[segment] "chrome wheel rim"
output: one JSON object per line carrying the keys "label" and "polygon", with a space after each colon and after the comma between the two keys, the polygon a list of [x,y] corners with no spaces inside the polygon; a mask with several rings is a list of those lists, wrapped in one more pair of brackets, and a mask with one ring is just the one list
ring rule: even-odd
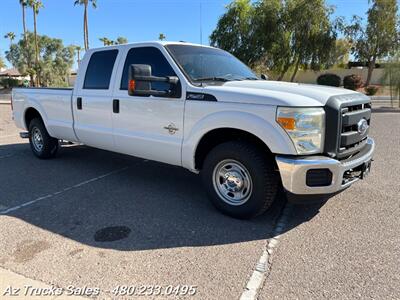
{"label": "chrome wheel rim", "polygon": [[214,188],[217,193],[222,200],[230,205],[238,206],[243,204],[248,201],[252,193],[253,183],[249,172],[244,165],[235,160],[229,159],[228,160],[224,160],[217,164],[213,172],[213,182]]}
{"label": "chrome wheel rim", "polygon": [[34,127],[32,131],[32,136],[31,140],[34,147],[37,152],[41,152],[43,148],[44,144],[42,134],[40,130],[36,127]]}

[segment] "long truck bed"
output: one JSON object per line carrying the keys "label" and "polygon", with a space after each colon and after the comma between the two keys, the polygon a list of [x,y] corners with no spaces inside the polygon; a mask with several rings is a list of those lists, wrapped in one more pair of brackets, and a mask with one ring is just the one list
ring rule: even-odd
{"label": "long truck bed", "polygon": [[34,108],[39,112],[43,120],[50,135],[63,139],[73,141],[77,141],[73,126],[72,98],[73,92],[73,88],[15,88],[12,92],[13,117],[17,126],[24,130],[28,130],[26,123],[26,118],[29,114],[28,108]]}

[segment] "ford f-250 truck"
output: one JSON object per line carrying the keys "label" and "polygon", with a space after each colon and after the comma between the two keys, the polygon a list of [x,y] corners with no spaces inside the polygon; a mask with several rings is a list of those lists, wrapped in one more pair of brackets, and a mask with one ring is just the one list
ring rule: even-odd
{"label": "ford f-250 truck", "polygon": [[340,192],[369,173],[375,145],[373,139],[368,137],[371,114],[371,99],[360,93],[340,88],[262,80],[237,59],[225,51],[210,47],[184,43],[148,42],[105,47],[87,51],[80,65],[78,76],[73,89],[22,88],[14,89],[12,95],[13,117],[17,126],[25,131],[20,134],[29,138],[32,151],[38,158],[49,158],[55,156],[61,140],[83,143],[90,146],[183,167],[201,174],[205,187],[214,205],[224,213],[237,218],[248,218],[261,214],[270,207],[279,189],[283,187],[290,199],[310,200],[315,197]]}

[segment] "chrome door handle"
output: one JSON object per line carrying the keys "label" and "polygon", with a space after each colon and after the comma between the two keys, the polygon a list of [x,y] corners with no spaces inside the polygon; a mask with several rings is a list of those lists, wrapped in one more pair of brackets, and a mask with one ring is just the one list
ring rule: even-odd
{"label": "chrome door handle", "polygon": [[180,129],[176,128],[174,124],[172,123],[167,126],[163,127],[163,128],[167,130],[169,130],[167,131],[171,134],[176,134],[174,133]]}

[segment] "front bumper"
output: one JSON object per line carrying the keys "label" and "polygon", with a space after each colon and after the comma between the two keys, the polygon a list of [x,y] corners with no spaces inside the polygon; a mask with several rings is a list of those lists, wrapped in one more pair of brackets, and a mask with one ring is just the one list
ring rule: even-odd
{"label": "front bumper", "polygon": [[[341,161],[324,156],[304,156],[300,157],[276,156],[277,163],[281,177],[283,186],[285,190],[293,194],[300,195],[316,195],[333,194],[346,188],[363,177],[364,172],[360,172],[360,176],[348,176],[349,174],[365,165],[368,166],[372,159],[375,149],[375,143],[372,138],[368,138],[365,146],[359,153],[350,158]],[[307,171],[317,169],[329,169],[332,174],[332,179],[330,184],[325,186],[308,186],[306,183]]]}

